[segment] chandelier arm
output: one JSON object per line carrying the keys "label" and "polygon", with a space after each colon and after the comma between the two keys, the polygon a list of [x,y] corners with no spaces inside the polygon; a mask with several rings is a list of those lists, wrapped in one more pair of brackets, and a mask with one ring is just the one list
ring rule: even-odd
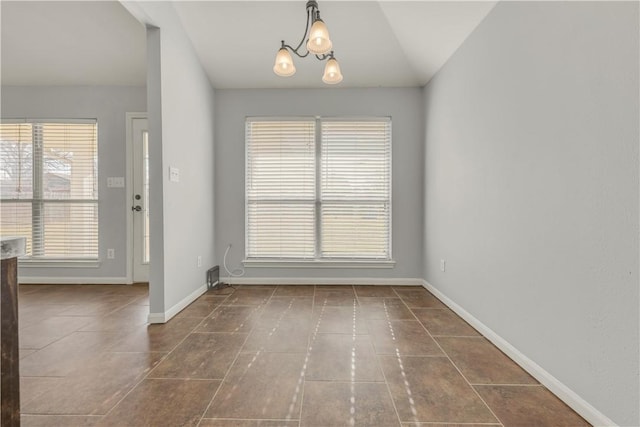
{"label": "chandelier arm", "polygon": [[332,50],[328,53],[320,55],[316,54],[315,53],[316,58],[321,61],[334,58],[334,51]]}
{"label": "chandelier arm", "polygon": [[295,49],[291,48],[292,51],[298,56],[302,58],[307,56],[309,53],[307,50],[307,53],[303,55],[298,52],[298,51],[306,40],[309,30],[309,26],[310,18],[312,17],[315,7],[311,6],[307,8],[307,13],[305,29],[303,36],[301,40]]}
{"label": "chandelier arm", "polygon": [[289,49],[292,53],[296,54],[298,57],[303,58],[307,57],[309,54],[308,50],[305,54],[301,54],[291,46],[287,44],[282,44],[282,47],[285,48]]}

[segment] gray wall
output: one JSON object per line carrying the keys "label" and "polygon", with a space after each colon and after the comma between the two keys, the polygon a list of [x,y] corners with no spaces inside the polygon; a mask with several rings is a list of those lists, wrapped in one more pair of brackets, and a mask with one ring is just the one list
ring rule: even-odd
{"label": "gray wall", "polygon": [[217,196],[216,227],[218,261],[222,267],[223,256],[228,243],[233,244],[227,260],[229,268],[238,267],[245,254],[244,212],[245,136],[244,122],[248,116],[392,116],[392,197],[393,257],[397,263],[394,269],[346,269],[246,268],[246,277],[364,277],[420,278],[422,274],[421,258],[422,248],[422,145],[423,135],[422,124],[424,116],[422,105],[421,88],[391,89],[337,89],[325,88],[303,90],[216,90],[216,192]]}
{"label": "gray wall", "polygon": [[[39,86],[21,87],[3,86],[1,102],[2,118],[96,118],[98,122],[99,216],[99,256],[102,264],[97,268],[20,268],[20,275],[27,277],[91,277],[124,279],[126,275],[127,237],[125,228],[128,203],[124,188],[106,188],[106,178],[112,176],[125,177],[126,135],[125,112],[146,112],[146,87],[95,86],[89,87],[61,87]],[[106,248],[115,248],[115,259],[106,259]]]}
{"label": "gray wall", "polygon": [[[639,425],[639,273],[638,67],[638,2],[500,2],[426,88],[425,217],[425,272],[426,280],[611,419],[621,425]],[[446,272],[439,271],[439,259],[447,259]]]}
{"label": "gray wall", "polygon": [[[152,315],[166,313],[189,297],[206,283],[206,271],[215,262],[214,233],[214,91],[171,4],[166,2],[142,2],[125,5],[136,17],[147,25],[148,95],[150,138],[150,226],[151,244],[150,311]],[[169,167],[179,168],[180,182],[169,181]],[[197,266],[197,256],[202,256],[202,266]]]}

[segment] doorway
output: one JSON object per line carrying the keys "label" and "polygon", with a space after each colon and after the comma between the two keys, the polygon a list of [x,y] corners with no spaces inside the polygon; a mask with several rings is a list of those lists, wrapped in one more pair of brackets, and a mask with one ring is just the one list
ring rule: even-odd
{"label": "doorway", "polygon": [[149,240],[149,137],[147,116],[143,113],[127,113],[128,140],[128,144],[129,182],[128,188],[129,202],[128,210],[129,238],[129,246],[128,275],[131,282],[149,282],[150,251]]}

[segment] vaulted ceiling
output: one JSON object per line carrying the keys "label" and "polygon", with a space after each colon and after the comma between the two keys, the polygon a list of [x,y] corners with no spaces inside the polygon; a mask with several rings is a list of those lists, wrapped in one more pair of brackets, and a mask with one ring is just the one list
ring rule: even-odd
{"label": "vaulted ceiling", "polygon": [[84,1],[72,2],[40,1],[34,2],[0,1],[1,23],[1,76],[3,85],[144,85],[146,81],[146,39],[144,27],[134,19],[120,3],[114,1],[102,2]]}
{"label": "vaulted ceiling", "polygon": [[[145,81],[145,30],[118,1],[23,2],[1,1],[2,85],[143,85]],[[336,56],[340,62],[344,79],[339,87],[386,87],[423,86],[437,72],[495,5],[494,1],[343,1],[319,0],[319,7],[330,32]],[[321,78],[324,64],[312,58],[294,58],[298,72],[291,78],[279,78],[272,72],[273,62],[281,40],[296,46],[303,34],[306,15],[304,0],[294,1],[175,1],[173,5],[214,88],[247,88],[322,87]]]}

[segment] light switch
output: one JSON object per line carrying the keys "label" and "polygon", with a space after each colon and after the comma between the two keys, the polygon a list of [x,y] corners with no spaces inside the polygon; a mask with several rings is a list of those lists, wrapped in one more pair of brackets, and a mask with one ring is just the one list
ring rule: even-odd
{"label": "light switch", "polygon": [[108,177],[107,180],[107,187],[110,188],[124,188],[125,184],[125,180],[124,177]]}
{"label": "light switch", "polygon": [[180,180],[180,173],[178,168],[174,167],[169,167],[169,180],[172,182],[179,182]]}

